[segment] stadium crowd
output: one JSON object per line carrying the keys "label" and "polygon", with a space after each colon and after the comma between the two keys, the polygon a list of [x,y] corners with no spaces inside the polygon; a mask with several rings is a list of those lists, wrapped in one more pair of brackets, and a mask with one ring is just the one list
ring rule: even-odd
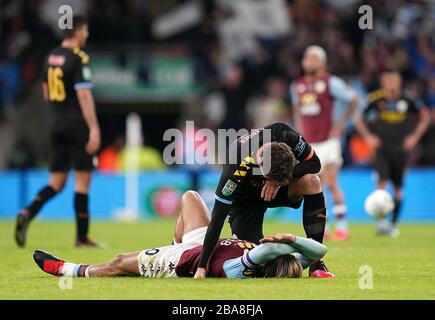
{"label": "stadium crowd", "polygon": [[[373,8],[374,21],[373,30],[361,30],[358,24],[358,9],[364,2],[357,0],[275,0],[253,1],[209,0],[200,2],[201,15],[198,21],[176,33],[166,36],[157,33],[153,22],[166,13],[190,2],[178,0],[162,0],[158,1],[136,0],[125,1],[107,0],[88,1],[82,0],[3,0],[0,5],[0,127],[10,119],[28,95],[39,83],[43,59],[48,50],[59,43],[56,15],[51,8],[70,3],[77,13],[88,15],[91,32],[89,48],[124,46],[135,42],[151,47],[169,43],[185,48],[194,59],[197,81],[206,84],[207,90],[200,96],[188,101],[189,108],[184,117],[198,121],[202,126],[216,128],[258,127],[275,121],[292,122],[291,101],[288,88],[291,81],[301,74],[300,62],[303,51],[308,45],[317,44],[325,48],[328,54],[328,65],[330,72],[344,78],[361,96],[361,109],[365,104],[367,93],[376,88],[379,73],[386,68],[399,69],[405,80],[405,93],[413,99],[421,101],[432,110],[432,125],[423,138],[416,156],[412,157],[413,165],[435,165],[435,22],[435,3],[423,0],[363,1]],[[353,124],[348,125],[345,144],[345,165],[367,164],[369,152],[357,137]],[[24,149],[30,155],[32,148],[17,140],[15,147],[16,151]],[[20,166],[11,160],[8,166]],[[30,167],[37,161],[28,161]],[[109,145],[110,141],[103,141],[103,145]]]}

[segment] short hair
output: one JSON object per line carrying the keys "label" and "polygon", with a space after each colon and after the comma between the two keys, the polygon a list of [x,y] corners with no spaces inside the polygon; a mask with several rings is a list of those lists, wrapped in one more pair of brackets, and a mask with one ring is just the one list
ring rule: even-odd
{"label": "short hair", "polygon": [[384,68],[381,72],[381,76],[388,74],[396,74],[400,76],[401,78],[402,76],[402,75],[401,71],[395,68]]}
{"label": "short hair", "polygon": [[[263,165],[265,161],[270,161],[270,170],[265,175],[266,178],[282,185],[287,185],[291,182],[293,171],[293,169],[296,164],[296,159],[293,153],[291,148],[286,144],[281,142],[272,142],[264,145],[263,148]],[[264,158],[268,155],[270,155],[271,159]]]}
{"label": "short hair", "polygon": [[63,38],[65,39],[69,39],[73,37],[74,37],[76,31],[78,30],[85,25],[88,24],[88,21],[86,17],[84,16],[74,16],[73,19],[72,24],[72,28],[70,29],[65,29],[63,32]]}
{"label": "short hair", "polygon": [[294,255],[286,254],[288,255],[283,255],[276,258],[270,261],[266,262],[264,269],[264,278],[302,278],[303,272],[303,268],[301,264]]}
{"label": "short hair", "polygon": [[379,76],[378,81],[381,85],[384,78],[388,76],[397,76],[402,84],[403,82],[403,77],[402,73],[398,70],[396,69],[392,69],[393,68],[389,69],[384,69]]}
{"label": "short hair", "polygon": [[327,55],[325,49],[320,46],[316,45],[312,45],[308,47],[307,47],[305,51],[304,52],[304,56],[308,54],[312,54],[317,55],[322,62],[326,63],[327,61]]}

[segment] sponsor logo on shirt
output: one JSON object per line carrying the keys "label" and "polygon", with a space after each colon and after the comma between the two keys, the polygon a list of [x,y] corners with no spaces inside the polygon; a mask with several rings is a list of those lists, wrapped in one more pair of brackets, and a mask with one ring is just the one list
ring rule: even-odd
{"label": "sponsor logo on shirt", "polygon": [[301,96],[301,110],[300,108],[301,115],[306,116],[316,116],[320,114],[321,112],[321,107],[317,100],[317,96],[315,93],[309,92],[310,93],[306,93]]}
{"label": "sponsor logo on shirt", "polygon": [[304,150],[306,146],[306,142],[302,139],[302,136],[299,136],[299,140],[297,144],[293,149],[297,154],[299,156],[301,155]]}
{"label": "sponsor logo on shirt", "polygon": [[318,80],[314,85],[314,89],[316,93],[321,94],[325,91],[326,87],[325,81],[321,80]]}
{"label": "sponsor logo on shirt", "polygon": [[64,65],[65,61],[65,56],[59,55],[50,55],[48,58],[48,64],[51,65],[56,66],[60,66]]}

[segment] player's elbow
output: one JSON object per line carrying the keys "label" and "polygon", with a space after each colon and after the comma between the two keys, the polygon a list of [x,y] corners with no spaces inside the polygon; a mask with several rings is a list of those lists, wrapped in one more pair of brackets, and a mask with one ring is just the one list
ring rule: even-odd
{"label": "player's elbow", "polygon": [[326,255],[327,251],[327,247],[324,245],[322,244],[321,243],[317,252],[318,258],[319,259],[323,258]]}
{"label": "player's elbow", "polygon": [[308,254],[305,255],[309,258],[309,260],[313,263],[321,259],[326,255],[327,251],[327,247],[322,244],[318,243],[317,242],[316,248],[311,252]]}

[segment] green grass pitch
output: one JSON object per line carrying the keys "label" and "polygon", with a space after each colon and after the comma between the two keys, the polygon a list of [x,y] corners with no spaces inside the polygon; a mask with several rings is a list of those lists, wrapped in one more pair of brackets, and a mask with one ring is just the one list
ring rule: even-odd
{"label": "green grass pitch", "polygon": [[[137,278],[73,279],[72,289],[59,289],[59,279],[43,273],[33,262],[32,255],[34,249],[40,248],[73,262],[98,263],[111,259],[116,253],[166,245],[171,241],[175,220],[171,219],[131,224],[96,222],[92,224],[92,235],[101,242],[107,244],[107,249],[76,249],[72,246],[75,227],[72,222],[52,223],[35,221],[29,231],[28,246],[24,249],[18,249],[12,239],[13,222],[0,222],[0,299],[200,299],[412,299],[435,299],[435,253],[434,246],[435,224],[410,224],[401,226],[401,238],[375,237],[373,224],[351,224],[352,238],[347,242],[325,242],[329,249],[325,260],[331,271],[336,274],[337,279],[309,279],[305,270],[304,279],[208,279],[201,281],[190,279],[153,279]],[[265,233],[286,231],[301,235],[305,234],[300,225],[267,221],[265,225]],[[362,274],[358,272],[362,265],[368,265],[373,269],[372,289],[361,289],[359,285]],[[225,235],[229,235],[228,226],[226,226]]]}

